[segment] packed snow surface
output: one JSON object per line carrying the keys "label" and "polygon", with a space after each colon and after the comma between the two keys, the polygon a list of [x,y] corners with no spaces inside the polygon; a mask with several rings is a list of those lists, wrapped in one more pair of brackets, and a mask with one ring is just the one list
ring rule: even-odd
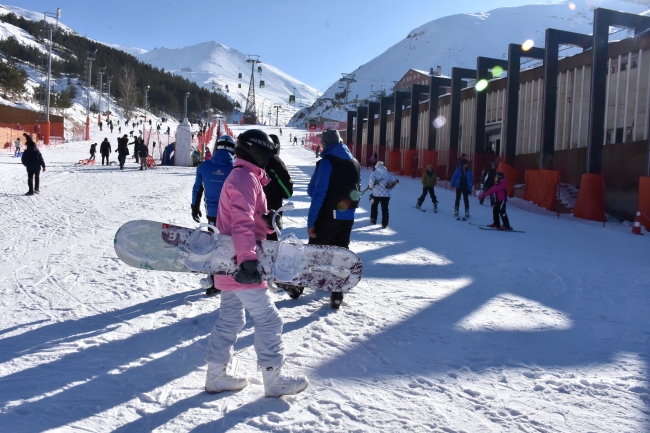
{"label": "packed snow surface", "polygon": [[[146,271],[126,266],[114,255],[113,236],[122,223],[137,219],[159,220],[193,228],[189,203],[195,169],[165,166],[142,172],[131,159],[123,172],[112,166],[77,166],[73,163],[87,156],[88,142],[75,142],[42,151],[48,168],[41,178],[41,195],[26,198],[26,171],[7,150],[0,152],[0,211],[2,215],[0,288],[0,432],[145,432],[353,431],[358,432],[641,432],[650,430],[648,369],[650,328],[650,236],[631,236],[629,227],[563,218],[522,210],[509,200],[510,221],[525,234],[484,231],[452,217],[454,193],[438,183],[439,212],[435,215],[427,198],[424,213],[411,208],[421,191],[420,181],[402,177],[391,199],[391,220],[387,229],[369,225],[368,195],[364,196],[353,231],[351,248],[364,260],[364,280],[346,296],[340,311],[330,310],[328,293],[309,290],[295,302],[283,293],[272,295],[283,318],[288,370],[309,376],[310,386],[296,397],[265,398],[253,345],[253,324],[251,318],[236,345],[235,366],[251,383],[245,390],[211,395],[204,392],[206,339],[219,312],[220,297],[206,298],[199,284],[200,275]],[[289,132],[301,136],[304,132],[286,128],[281,153],[294,179],[296,210],[285,213],[285,229],[306,241],[307,185],[316,161],[312,152],[287,144]],[[471,197],[472,222],[490,223],[492,209]],[[106,135],[93,132],[95,142]],[[364,184],[371,172],[362,170]]]}

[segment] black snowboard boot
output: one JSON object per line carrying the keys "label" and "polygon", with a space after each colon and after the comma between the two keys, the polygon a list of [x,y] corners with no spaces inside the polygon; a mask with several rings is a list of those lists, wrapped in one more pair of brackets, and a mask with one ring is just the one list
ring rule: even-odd
{"label": "black snowboard boot", "polygon": [[206,296],[213,296],[218,294],[221,293],[221,290],[216,288],[214,286],[207,289],[206,290]]}
{"label": "black snowboard boot", "polygon": [[459,207],[455,207],[454,213],[454,217],[459,218]]}
{"label": "black snowboard boot", "polygon": [[283,289],[289,295],[291,299],[297,299],[303,294],[304,288],[305,287],[298,286],[282,283],[275,283],[278,287]]}
{"label": "black snowboard boot", "polygon": [[470,216],[469,207],[466,207],[465,210],[465,217],[463,218],[468,219]]}
{"label": "black snowboard boot", "polygon": [[343,293],[341,292],[331,292],[330,303],[332,309],[338,310],[340,306],[342,303],[343,297]]}
{"label": "black snowboard boot", "polygon": [[434,209],[434,213],[437,213],[438,209],[438,202],[437,200],[433,202]]}

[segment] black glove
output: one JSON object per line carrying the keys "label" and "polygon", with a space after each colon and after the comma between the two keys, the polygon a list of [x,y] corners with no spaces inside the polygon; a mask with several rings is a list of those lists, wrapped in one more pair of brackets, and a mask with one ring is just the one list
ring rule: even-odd
{"label": "black glove", "polygon": [[276,218],[276,224],[277,228],[281,231],[283,227],[282,224],[282,216],[281,214],[277,214],[275,210],[269,210],[268,212],[262,215],[262,216],[266,223],[268,228],[272,230],[274,229],[272,224],[273,218]]}
{"label": "black glove", "polygon": [[258,270],[257,271],[258,261],[256,260],[250,260],[244,262],[240,264],[239,270],[235,277],[235,281],[241,284],[261,284],[262,280],[261,276]]}
{"label": "black glove", "polygon": [[198,223],[200,223],[200,218],[202,215],[201,211],[199,206],[191,206],[192,212],[192,218]]}

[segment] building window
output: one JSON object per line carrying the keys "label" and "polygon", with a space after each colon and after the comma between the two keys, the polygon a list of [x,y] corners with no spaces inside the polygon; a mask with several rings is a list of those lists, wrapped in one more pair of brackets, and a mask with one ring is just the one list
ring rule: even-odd
{"label": "building window", "polygon": [[621,143],[623,142],[623,138],[624,128],[617,128],[616,131],[616,135],[615,139],[616,139],[615,143]]}
{"label": "building window", "polygon": [[612,139],[613,129],[608,129],[606,133],[606,144],[612,144]]}
{"label": "building window", "polygon": [[637,68],[638,64],[637,60],[632,60],[631,63],[631,69]]}
{"label": "building window", "polygon": [[627,69],[627,62],[623,63],[621,63],[621,67],[620,71],[623,72],[621,71],[626,71]]}
{"label": "building window", "polygon": [[616,73],[616,65],[612,65],[610,69],[610,73]]}
{"label": "building window", "polygon": [[633,133],[633,129],[632,127],[628,127],[626,130],[626,142],[633,141],[632,134]]}

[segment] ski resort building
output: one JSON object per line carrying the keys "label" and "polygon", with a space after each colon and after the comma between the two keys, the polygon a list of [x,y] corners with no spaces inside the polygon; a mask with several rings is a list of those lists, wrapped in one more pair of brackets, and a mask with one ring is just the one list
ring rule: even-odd
{"label": "ski resort building", "polygon": [[[604,210],[630,219],[642,204],[650,210],[650,149],[649,145],[650,81],[650,18],[600,8],[595,10],[592,36],[551,29],[546,30],[546,47],[524,50],[520,44],[510,44],[508,59],[477,58],[476,69],[452,68],[451,77],[428,73],[426,84],[415,78],[421,71],[411,70],[400,80],[393,95],[348,112],[346,141],[363,166],[376,151],[392,172],[419,177],[428,163],[434,164],[439,179],[448,180],[456,168],[457,159],[465,154],[477,180],[483,169],[495,160],[508,179],[511,196],[515,184],[525,185],[525,197],[550,210],[555,209],[559,183],[568,184],[580,189],[575,215],[604,221]],[[615,42],[608,42],[610,26],[634,30],[634,36]],[[579,54],[560,58],[560,44],[583,48]],[[534,66],[522,69],[522,59],[533,60]],[[504,72],[501,77],[494,78],[492,72],[500,67]]]}

